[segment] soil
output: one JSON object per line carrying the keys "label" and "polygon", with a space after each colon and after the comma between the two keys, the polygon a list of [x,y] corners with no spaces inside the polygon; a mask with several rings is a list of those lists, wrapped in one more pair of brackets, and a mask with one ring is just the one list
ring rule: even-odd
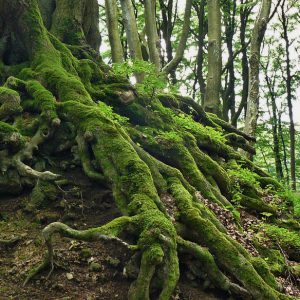
{"label": "soil", "polygon": [[[21,197],[0,196],[0,239],[10,239],[16,237],[21,238],[10,246],[0,245],[0,300],[12,299],[29,300],[92,300],[97,299],[106,300],[119,299],[126,300],[131,281],[135,280],[127,275],[124,269],[132,254],[128,249],[113,242],[98,242],[94,243],[80,242],[57,236],[53,239],[57,266],[47,279],[50,270],[46,270],[38,275],[24,287],[23,283],[29,271],[43,261],[45,247],[41,235],[41,230],[48,224],[54,221],[61,221],[76,229],[83,229],[100,226],[117,217],[120,213],[112,198],[111,192],[91,183],[78,169],[67,175],[72,184],[61,188],[59,198],[46,206],[29,212],[25,208],[30,198],[30,193],[24,193]],[[207,291],[202,291],[202,282],[192,281],[185,275],[189,272],[182,271],[183,275],[179,282],[178,287],[172,299],[181,300],[192,300],[201,299],[212,300],[229,299],[227,295],[218,295],[215,290]]]}

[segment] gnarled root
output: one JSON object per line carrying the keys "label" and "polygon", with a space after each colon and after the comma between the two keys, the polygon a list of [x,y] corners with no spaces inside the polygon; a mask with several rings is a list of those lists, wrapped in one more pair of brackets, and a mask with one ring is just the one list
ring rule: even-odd
{"label": "gnarled root", "polygon": [[100,227],[83,230],[75,230],[63,223],[57,222],[52,223],[45,227],[42,232],[42,235],[45,241],[47,248],[47,252],[43,261],[40,265],[30,271],[27,277],[24,282],[24,286],[36,275],[50,266],[51,268],[47,278],[50,276],[54,269],[54,254],[52,242],[52,237],[54,234],[58,234],[63,237],[73,238],[72,239],[90,242],[101,241],[113,241],[126,247],[127,248],[134,249],[129,244],[117,237],[132,221],[132,219],[128,217],[121,217],[114,220],[107,224]]}

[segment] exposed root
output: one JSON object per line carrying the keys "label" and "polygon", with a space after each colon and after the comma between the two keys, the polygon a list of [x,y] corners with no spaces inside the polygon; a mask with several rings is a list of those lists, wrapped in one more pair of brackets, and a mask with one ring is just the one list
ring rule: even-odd
{"label": "exposed root", "polygon": [[55,263],[54,258],[54,254],[52,242],[52,238],[54,234],[58,234],[63,237],[67,237],[72,239],[90,242],[101,241],[117,242],[119,244],[129,249],[135,249],[135,246],[130,245],[124,241],[117,237],[131,222],[132,224],[132,219],[128,217],[121,217],[114,220],[107,224],[100,227],[83,230],[77,230],[73,229],[65,224],[59,222],[55,222],[50,224],[43,229],[42,234],[46,244],[47,248],[47,253],[42,263],[37,267],[31,270],[23,284],[25,285],[35,276],[50,266],[51,268],[48,274],[47,278],[49,278],[53,271]]}
{"label": "exposed root", "polygon": [[208,277],[215,286],[216,287],[224,290],[229,291],[236,295],[241,295],[241,296],[249,298],[249,292],[240,286],[236,284],[231,282],[228,277],[225,276],[220,270],[211,254],[207,249],[200,246],[195,243],[185,240],[178,236],[177,240],[179,245],[179,250],[183,253],[189,253],[193,255],[200,263],[203,268],[203,272],[207,272]]}
{"label": "exposed root", "polygon": [[12,238],[8,240],[4,239],[0,239],[0,245],[8,246],[12,246],[14,245],[21,240],[21,237],[15,237],[13,238]]}

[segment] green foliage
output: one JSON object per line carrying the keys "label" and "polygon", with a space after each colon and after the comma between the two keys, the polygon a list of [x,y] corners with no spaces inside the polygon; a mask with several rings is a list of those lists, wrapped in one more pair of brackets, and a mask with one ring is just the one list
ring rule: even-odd
{"label": "green foliage", "polygon": [[279,194],[280,197],[293,207],[293,212],[295,217],[300,218],[300,193],[296,193],[288,189],[283,192]]}
{"label": "green foliage", "polygon": [[229,169],[228,172],[229,176],[234,180],[237,186],[239,186],[239,183],[242,182],[255,187],[258,189],[259,187],[259,183],[257,180],[255,173],[250,170],[246,168],[242,168],[239,166],[235,169]]}
{"label": "green foliage", "polygon": [[193,120],[192,116],[184,114],[180,114],[174,117],[177,124],[178,124],[182,127],[193,132],[200,132],[204,133],[209,136],[212,140],[217,141],[223,143],[225,143],[226,140],[222,133],[209,126],[204,126],[201,124]]}
{"label": "green foliage", "polygon": [[164,89],[167,85],[166,80],[163,74],[158,74],[154,64],[144,61],[134,60],[136,61],[126,61],[120,64],[113,64],[113,72],[117,75],[130,78],[135,74],[140,73],[144,74],[144,78],[142,83],[137,83],[136,86],[137,90],[141,93],[147,94],[147,95],[152,97],[156,95],[160,91]]}
{"label": "green foliage", "polygon": [[117,122],[121,125],[126,125],[129,119],[126,117],[120,115],[113,112],[113,108],[110,106],[109,106],[103,102],[98,102],[98,106],[103,114],[108,117],[108,118]]}
{"label": "green foliage", "polygon": [[268,237],[272,239],[273,241],[277,242],[286,247],[290,247],[292,248],[294,247],[300,250],[300,237],[299,233],[294,232],[284,228],[273,225],[268,224],[264,224],[263,227]]}
{"label": "green foliage", "polygon": [[182,137],[181,137],[179,132],[171,131],[167,132],[163,131],[160,131],[158,137],[160,139],[162,139],[169,142],[175,142],[179,143],[183,142],[183,141]]}

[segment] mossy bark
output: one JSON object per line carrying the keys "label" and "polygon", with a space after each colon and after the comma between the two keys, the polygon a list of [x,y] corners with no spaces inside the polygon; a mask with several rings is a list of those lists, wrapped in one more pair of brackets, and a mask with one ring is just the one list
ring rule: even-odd
{"label": "mossy bark", "polygon": [[[231,145],[231,140],[224,137],[233,131],[216,117],[211,117],[189,99],[174,95],[150,99],[145,95],[139,95],[125,79],[115,76],[103,62],[95,49],[97,41],[88,37],[85,21],[85,12],[88,7],[79,11],[80,17],[74,16],[72,1],[62,1],[51,18],[51,24],[44,25],[37,0],[13,0],[8,6],[7,1],[0,0],[0,40],[4,40],[7,32],[19,39],[4,43],[4,51],[0,53],[0,60],[7,69],[0,90],[0,111],[4,112],[0,119],[0,158],[1,164],[0,191],[9,193],[13,187],[15,192],[21,193],[23,188],[39,188],[38,180],[56,183],[60,176],[47,170],[38,171],[34,169],[36,154],[56,155],[68,152],[72,161],[71,147],[77,144],[77,156],[83,170],[90,179],[111,188],[116,203],[124,215],[104,226],[83,231],[73,229],[61,223],[48,224],[43,233],[48,249],[48,254],[43,264],[28,275],[30,279],[38,271],[53,263],[51,236],[56,233],[72,238],[92,241],[103,238],[121,241],[117,238],[123,230],[134,231],[133,238],[136,244],[130,248],[141,253],[140,273],[129,291],[129,299],[150,299],[151,285],[155,276],[163,280],[157,299],[170,299],[180,276],[178,251],[192,254],[202,265],[211,280],[217,287],[245,298],[249,296],[256,299],[288,299],[289,297],[279,293],[273,276],[266,266],[260,266],[240,244],[233,240],[214,213],[196,197],[197,191],[207,200],[222,208],[234,209],[233,195],[235,182],[229,177],[228,169],[233,166],[247,169],[258,177],[263,176],[266,183],[268,175],[238,153]],[[9,15],[18,15],[18,22],[13,27],[9,18],[2,16],[3,12]],[[72,22],[69,33],[61,24],[64,20]],[[252,139],[243,133],[243,145]],[[77,1],[80,8],[84,7],[86,1]],[[16,53],[8,52],[15,47]]]}

